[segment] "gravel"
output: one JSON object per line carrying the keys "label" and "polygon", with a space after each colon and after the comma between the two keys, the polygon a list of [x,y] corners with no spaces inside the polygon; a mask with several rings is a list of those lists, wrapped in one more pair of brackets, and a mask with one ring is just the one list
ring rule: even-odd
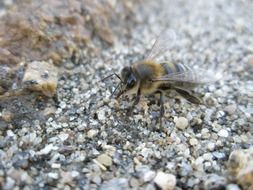
{"label": "gravel", "polygon": [[[253,5],[250,0],[242,1],[238,0],[188,1],[184,0],[178,1],[158,0],[160,1],[148,1],[135,12],[137,24],[127,36],[121,36],[113,47],[109,48],[105,44],[101,44],[101,53],[90,58],[84,49],[84,57],[77,63],[59,77],[57,87],[58,103],[55,107],[55,112],[42,120],[38,118],[28,122],[22,114],[18,127],[12,124],[1,125],[0,140],[0,187],[5,190],[14,189],[18,187],[26,189],[100,189],[104,190],[133,189],[154,189],[158,186],[162,189],[214,189],[240,189],[239,185],[230,183],[226,178],[227,174],[227,161],[231,152],[236,149],[246,149],[253,146],[253,100],[252,81],[253,66],[247,63],[253,59],[253,22]],[[191,65],[196,64],[204,68],[215,67],[224,71],[224,78],[216,83],[201,86],[195,90],[203,99],[204,105],[193,105],[182,99],[172,92],[165,100],[165,115],[163,119],[163,128],[167,130],[160,131],[157,119],[159,112],[155,97],[143,97],[139,105],[135,108],[131,117],[126,115],[126,108],[131,104],[129,99],[122,99],[118,101],[110,96],[116,85],[117,78],[103,82],[99,80],[115,71],[118,73],[122,67],[143,58],[144,54],[151,48],[154,37],[166,27],[174,28],[183,33],[182,39],[178,39],[176,47],[167,55],[169,60]],[[0,113],[5,121],[11,120],[13,113],[3,109]],[[49,101],[44,107],[52,105]]]}

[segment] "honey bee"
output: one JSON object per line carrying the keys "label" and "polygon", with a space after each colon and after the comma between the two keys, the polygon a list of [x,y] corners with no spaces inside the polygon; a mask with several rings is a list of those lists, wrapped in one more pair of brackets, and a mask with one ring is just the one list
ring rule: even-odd
{"label": "honey bee", "polygon": [[159,94],[160,96],[159,102],[160,108],[160,123],[161,125],[161,120],[164,114],[164,94],[169,91],[173,90],[190,102],[194,104],[200,104],[201,102],[200,98],[199,98],[192,93],[192,90],[199,85],[203,84],[217,81],[220,77],[215,72],[207,70],[201,69],[192,68],[188,66],[181,63],[174,63],[167,61],[156,61],[157,58],[167,52],[173,45],[176,41],[177,36],[174,30],[165,30],[159,35],[151,49],[150,53],[148,55],[144,60],[138,61],[134,63],[130,66],[126,66],[121,70],[120,75],[114,73],[108,76],[103,79],[104,80],[114,75],[121,81],[115,89],[113,95],[119,87],[120,89],[116,96],[117,99],[122,96],[127,95],[136,95],[132,105],[129,109],[130,114],[134,107],[139,103],[141,95]]}

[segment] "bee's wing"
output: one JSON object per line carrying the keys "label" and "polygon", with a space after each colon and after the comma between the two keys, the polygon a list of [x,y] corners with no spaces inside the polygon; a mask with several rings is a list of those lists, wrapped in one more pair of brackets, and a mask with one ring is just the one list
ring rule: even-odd
{"label": "bee's wing", "polygon": [[171,83],[176,82],[186,82],[196,84],[200,84],[216,82],[222,78],[222,73],[215,72],[210,70],[198,69],[188,69],[188,70],[180,72],[178,72],[162,76],[157,78],[153,78],[152,81],[162,81]]}
{"label": "bee's wing", "polygon": [[175,45],[176,40],[178,37],[177,33],[172,29],[167,29],[163,31],[162,31],[158,37],[157,38],[150,51],[147,55],[145,59],[148,60],[154,60],[160,56],[161,56],[167,52],[168,50],[172,49]]}

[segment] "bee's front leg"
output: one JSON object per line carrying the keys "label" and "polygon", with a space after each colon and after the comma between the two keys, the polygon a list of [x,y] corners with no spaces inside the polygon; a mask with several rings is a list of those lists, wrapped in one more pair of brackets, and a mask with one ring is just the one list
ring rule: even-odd
{"label": "bee's front leg", "polygon": [[135,106],[139,103],[141,94],[141,91],[139,87],[134,101],[132,105],[128,110],[128,115],[132,115],[133,110]]}

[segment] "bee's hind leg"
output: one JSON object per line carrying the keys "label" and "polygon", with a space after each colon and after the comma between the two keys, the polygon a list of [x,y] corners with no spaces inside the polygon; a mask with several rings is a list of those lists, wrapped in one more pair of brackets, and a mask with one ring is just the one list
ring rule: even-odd
{"label": "bee's hind leg", "polygon": [[132,105],[128,110],[127,115],[132,115],[134,107],[138,104],[140,100],[141,92],[140,88],[139,88],[136,95],[135,99]]}
{"label": "bee's hind leg", "polygon": [[199,98],[196,96],[195,96],[192,94],[187,90],[179,88],[174,88],[176,92],[182,96],[184,98],[190,102],[194,104],[200,104],[202,103],[200,98]]}
{"label": "bee's hind leg", "polygon": [[159,118],[160,128],[161,131],[164,131],[164,128],[162,126],[162,119],[164,115],[165,111],[164,106],[164,95],[163,91],[158,91],[158,92],[160,95],[159,103],[160,109],[160,114]]}

